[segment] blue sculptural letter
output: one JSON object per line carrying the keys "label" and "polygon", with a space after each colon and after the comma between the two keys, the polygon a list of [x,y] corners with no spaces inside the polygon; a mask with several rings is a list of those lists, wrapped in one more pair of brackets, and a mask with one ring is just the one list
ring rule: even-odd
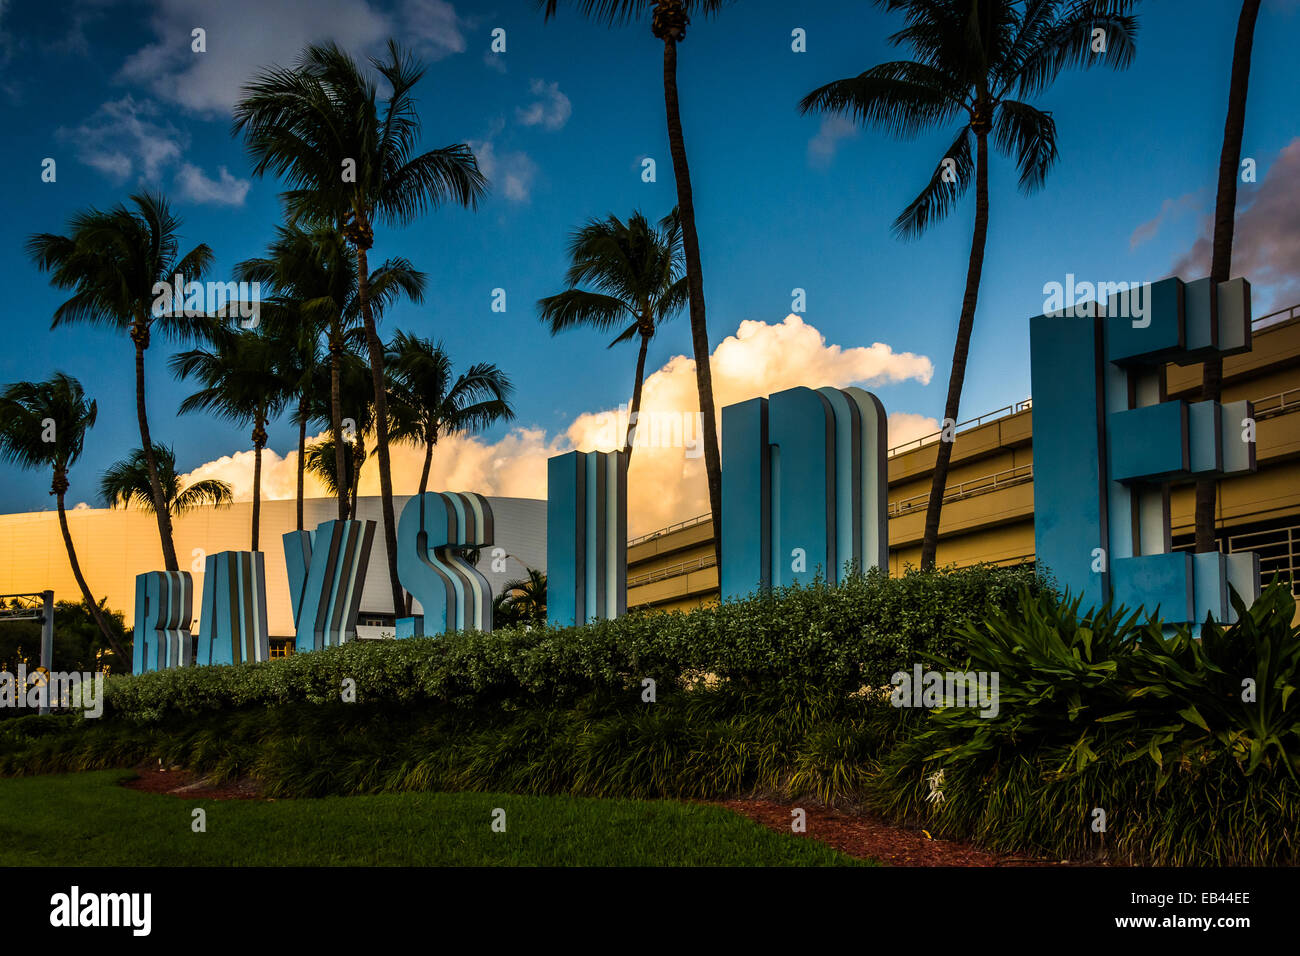
{"label": "blue sculptural letter", "polygon": [[189,572],[169,572],[155,571],[137,575],[134,620],[133,672],[138,674],[150,671],[193,664],[193,646],[191,636],[193,585]]}
{"label": "blue sculptural letter", "polygon": [[799,387],[723,408],[723,480],[721,597],[741,597],[759,589],[811,582],[818,572],[832,584],[841,582],[851,568],[888,567],[887,492],[887,420],[880,400],[865,390]]}
{"label": "blue sculptural letter", "polygon": [[282,535],[296,631],[295,649],[298,653],[340,644],[356,639],[356,624],[376,523],[372,521],[341,521],[333,520],[320,523],[315,532],[297,531]]}
{"label": "blue sculptural letter", "polygon": [[269,660],[269,640],[265,578],[265,555],[259,551],[229,551],[207,556],[200,612],[200,631],[195,664],[231,664]]}
{"label": "blue sculptural letter", "polygon": [[598,619],[613,619],[626,612],[627,518],[627,477],[628,455],[624,452],[573,452],[548,459],[547,548],[547,605],[549,621],[562,626],[585,624]]}
{"label": "blue sculptural letter", "polygon": [[1046,315],[1030,320],[1034,434],[1035,545],[1037,560],[1065,590],[1084,597],[1084,608],[1112,600],[1131,609],[1143,606],[1170,624],[1204,621],[1207,614],[1227,623],[1236,617],[1227,596],[1230,584],[1249,605],[1259,594],[1258,555],[1172,552],[1169,484],[1255,470],[1255,444],[1242,440],[1243,420],[1254,418],[1250,403],[1166,401],[1165,363],[1185,365],[1251,348],[1250,286],[1243,278],[1214,286],[1207,278],[1189,284],[1173,278],[1149,285],[1142,322],[1131,321],[1117,296],[1101,306],[1088,302],[1083,317]]}
{"label": "blue sculptural letter", "polygon": [[404,507],[397,528],[398,574],[404,588],[420,603],[424,615],[398,619],[396,637],[401,638],[470,629],[485,631],[492,630],[492,596],[490,582],[464,557],[464,551],[494,544],[494,525],[491,505],[484,496],[472,493],[429,493],[413,496]]}

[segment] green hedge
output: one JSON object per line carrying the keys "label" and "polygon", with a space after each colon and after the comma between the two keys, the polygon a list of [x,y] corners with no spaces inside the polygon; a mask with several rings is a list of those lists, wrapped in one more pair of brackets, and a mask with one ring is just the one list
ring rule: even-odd
{"label": "green hedge", "polygon": [[924,573],[911,571],[893,580],[879,570],[853,577],[840,587],[798,587],[683,613],[639,613],[578,628],[509,628],[489,634],[470,632],[442,637],[381,642],[359,642],[259,664],[181,669],[110,678],[106,690],[106,718],[154,721],[175,714],[290,703],[338,701],[346,679],[354,680],[358,702],[412,704],[425,701],[471,706],[506,703],[559,705],[591,693],[617,693],[650,677],[665,692],[708,673],[737,686],[773,691],[813,684],[832,694],[886,685],[892,673],[928,655],[957,652],[956,635],[962,626],[1013,605],[1020,589],[1040,587],[1031,567],[980,567]]}

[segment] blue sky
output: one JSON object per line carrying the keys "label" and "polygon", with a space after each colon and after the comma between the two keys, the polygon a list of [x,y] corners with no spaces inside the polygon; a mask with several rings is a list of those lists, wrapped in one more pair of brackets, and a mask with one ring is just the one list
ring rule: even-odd
{"label": "blue sky", "polygon": [[[39,378],[59,368],[79,377],[100,405],[100,421],[73,476],[72,500],[90,500],[98,473],[137,444],[131,347],[127,338],[91,329],[48,329],[61,297],[23,255],[22,242],[34,231],[62,231],[69,216],[86,206],[111,206],[142,185],[162,187],[183,219],[184,247],[207,241],[217,255],[216,279],[264,249],[279,219],[278,182],[254,178],[242,144],[230,136],[229,102],[245,76],[274,60],[288,63],[306,41],[331,37],[357,52],[373,51],[389,34],[412,46],[430,65],[418,90],[426,148],[470,141],[492,180],[492,194],[477,212],[439,209],[404,230],[379,232],[372,259],[404,254],[430,277],[426,302],[395,307],[382,325],[443,339],[458,365],[494,360],[516,380],[519,423],[557,435],[581,414],[626,402],[635,354],[580,331],[553,340],[536,320],[535,299],[561,289],[566,235],[588,217],[639,210],[658,218],[676,201],[661,102],[662,51],[645,26],[608,30],[569,14],[544,24],[529,0],[494,3],[339,0],[297,5],[261,0],[163,0],[158,4],[71,0],[52,16],[48,2],[0,0],[0,182],[4,183],[0,281],[8,291],[0,382]],[[815,87],[897,56],[886,40],[899,21],[865,3],[828,0],[807,11],[776,2],[744,2],[692,27],[679,55],[682,111],[695,189],[712,344],[734,334],[741,321],[782,322],[796,286],[807,290],[807,321],[834,347],[885,345],[932,359],[936,372],[927,385],[916,377],[875,388],[889,410],[940,418],[967,260],[973,196],[919,241],[894,240],[889,224],[927,179],[953,132],[946,128],[908,142],[799,115],[796,101]],[[964,419],[1022,399],[1029,393],[1027,318],[1042,311],[1043,283],[1066,277],[1135,281],[1163,277],[1187,261],[1212,206],[1237,5],[1223,0],[1147,0],[1133,68],[1067,73],[1036,103],[1056,118],[1061,156],[1044,192],[1023,198],[1006,159],[995,159],[985,274],[962,407]],[[1256,284],[1256,313],[1300,300],[1295,235],[1272,237],[1298,188],[1274,166],[1300,132],[1294,65],[1300,3],[1266,2],[1257,30],[1243,154],[1257,160],[1260,181],[1242,186],[1242,204],[1258,203],[1245,264],[1273,281]],[[174,443],[184,469],[248,447],[246,430],[174,411],[189,390],[164,368],[172,347],[160,342],[149,351],[149,405],[157,439]],[[48,476],[0,468],[0,509],[22,511],[49,508]],[[691,350],[684,314],[654,343],[649,370]],[[271,428],[271,447],[284,454],[296,443],[288,423]],[[192,26],[207,30],[207,53],[190,52]],[[507,53],[490,55],[491,30],[506,29]],[[791,29],[807,31],[807,53],[791,52]],[[657,161],[658,182],[643,183],[641,159]],[[57,182],[41,183],[41,161],[57,161]],[[508,293],[505,314],[489,309],[495,287]]]}

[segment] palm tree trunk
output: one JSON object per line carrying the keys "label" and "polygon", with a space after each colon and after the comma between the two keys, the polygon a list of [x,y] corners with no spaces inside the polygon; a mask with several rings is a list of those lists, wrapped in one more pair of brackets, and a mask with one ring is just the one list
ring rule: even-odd
{"label": "palm tree trunk", "polygon": [[331,386],[331,430],[335,452],[335,468],[338,514],[338,520],[342,521],[347,520],[347,506],[346,487],[343,477],[346,471],[345,454],[342,437],[341,385],[340,380],[340,346],[337,341],[338,336],[332,334],[330,348]]}
{"label": "palm tree trunk", "polygon": [[132,658],[127,655],[106,623],[101,610],[94,598],[84,577],[78,561],[66,518],[64,493],[58,493],[56,497],[60,527],[74,577],[82,593],[84,602],[109,646],[117,656],[122,665],[130,670],[132,666]]}
{"label": "palm tree trunk", "polygon": [[[944,420],[956,426],[982,272],[989,214],[987,133],[981,131],[977,136],[976,192],[976,214],[964,297],[954,350]],[[935,565],[942,503],[955,436],[953,432],[953,440],[939,440],[922,541],[921,570],[931,570]]]}
{"label": "palm tree trunk", "polygon": [[[1228,106],[1219,166],[1210,275],[1212,283],[1227,282],[1231,277],[1231,259],[1234,230],[1236,198],[1255,25],[1261,0],[1244,0],[1238,22],[1231,72]],[[1217,551],[1216,527],[1217,477],[1199,479],[1196,486],[1195,527],[1195,549],[1197,553]],[[1214,357],[1203,363],[1201,401],[1220,401],[1222,385],[1222,358]]]}
{"label": "palm tree trunk", "polygon": [[302,532],[304,523],[304,494],[306,427],[307,400],[305,395],[300,399],[299,408],[299,433],[297,467],[297,496],[296,529]]}
{"label": "palm tree trunk", "polygon": [[251,528],[251,551],[258,552],[259,540],[260,506],[260,486],[262,470],[262,453],[264,442],[254,439],[255,463],[253,485],[252,515]]}
{"label": "palm tree trunk", "polygon": [[[404,606],[403,590],[398,580],[397,567],[396,523],[394,509],[391,470],[388,443],[388,411],[384,371],[384,352],[383,345],[378,335],[369,299],[368,251],[363,242],[357,245],[358,265],[358,291],[370,360],[375,398],[375,415],[381,491],[381,500],[390,582],[395,610]],[[368,229],[370,223],[357,223]]]}
{"label": "palm tree trunk", "polygon": [[435,441],[430,441],[426,443],[426,451],[424,459],[419,487],[419,494],[422,499],[427,490],[428,480],[430,473],[432,455]]}
{"label": "palm tree trunk", "polygon": [[359,437],[357,442],[352,446],[352,460],[353,464],[350,476],[350,500],[349,513],[353,521],[357,519],[358,512],[357,507],[360,471],[365,458],[365,448]]}
{"label": "palm tree trunk", "polygon": [[629,414],[629,423],[625,441],[625,449],[629,466],[633,449],[636,424],[638,420],[642,397],[644,369],[651,336],[642,332],[635,377],[634,389]]}
{"label": "palm tree trunk", "polygon": [[[179,566],[174,546],[169,508],[160,483],[157,464],[148,424],[145,397],[145,344],[137,339],[135,357],[136,399],[138,424],[149,477],[151,492],[165,566],[169,572],[179,572]],[[142,334],[147,338],[147,330]],[[132,338],[138,338],[138,332]]]}
{"label": "palm tree trunk", "polygon": [[663,76],[668,137],[675,176],[689,295],[689,311],[703,434],[705,463],[712,520],[715,561],[721,568],[721,518],[722,499],[720,455],[711,374],[709,341],[706,319],[701,266],[692,190],[680,116],[676,76],[677,54],[676,40],[669,36],[665,41]]}

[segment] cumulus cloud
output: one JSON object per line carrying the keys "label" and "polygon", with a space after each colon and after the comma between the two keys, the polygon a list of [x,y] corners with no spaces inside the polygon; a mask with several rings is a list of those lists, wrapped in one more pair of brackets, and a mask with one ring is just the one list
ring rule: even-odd
{"label": "cumulus cloud", "polygon": [[517,120],[524,126],[541,126],[548,131],[554,131],[563,127],[571,116],[572,106],[568,97],[559,90],[558,82],[547,83],[539,79],[533,79],[530,85],[530,91],[536,99],[525,107],[516,110]]}
{"label": "cumulus cloud", "polygon": [[[155,39],[126,59],[120,78],[146,86],[155,96],[199,113],[228,113],[239,98],[241,88],[256,71],[272,65],[290,66],[308,44],[336,38],[354,56],[377,54],[390,36],[398,37],[404,45],[429,62],[466,50],[461,20],[452,4],[443,0],[402,0],[390,15],[366,0],[314,0],[309,5],[293,0],[225,0],[217,5],[208,0],[159,0],[149,21]],[[191,48],[191,33],[197,27],[206,30],[206,53],[195,53]]]}
{"label": "cumulus cloud", "polygon": [[515,202],[526,202],[530,198],[532,186],[537,172],[537,166],[526,153],[519,151],[496,153],[495,144],[490,140],[470,140],[469,144],[475,155],[480,169],[490,182],[493,189],[504,195],[506,199]]}
{"label": "cumulus cloud", "polygon": [[194,164],[181,161],[191,142],[190,136],[162,117],[162,111],[156,102],[127,95],[118,100],[106,102],[85,122],[75,128],[60,128],[56,134],[61,140],[75,144],[78,159],[120,184],[132,178],[152,184],[158,184],[169,169],[177,167],[175,178],[180,197],[191,202],[241,206],[250,187],[250,181],[236,178],[224,167],[219,168],[215,181]]}
{"label": "cumulus cloud", "polygon": [[[712,369],[719,424],[721,407],[800,385],[876,387],[911,380],[926,384],[932,379],[933,367],[928,357],[896,352],[886,344],[847,348],[827,343],[822,333],[795,314],[776,324],[747,320],[713,351]],[[642,417],[629,477],[629,535],[641,534],[709,510],[703,458],[698,451],[698,406],[693,359],[678,354],[649,376],[643,389]],[[518,427],[494,443],[475,436],[454,435],[441,439],[433,456],[430,489],[471,490],[490,495],[544,498],[546,493],[546,460],[569,450],[611,450],[621,443],[618,409],[604,408],[580,413],[563,432],[549,435],[541,428]],[[190,473],[184,479],[220,478],[231,483],[237,500],[251,497],[252,451],[244,451],[210,462]],[[291,498],[296,492],[296,451],[281,457],[268,450],[263,459],[263,494],[268,498]],[[415,492],[424,458],[420,448],[392,445],[393,485],[398,494]],[[938,431],[937,420],[903,410],[889,415],[890,446]],[[372,459],[363,470],[360,490],[363,495],[379,494],[378,464]],[[658,432],[663,440],[651,446],[650,422],[661,424],[676,420],[682,427]],[[326,492],[309,477],[307,494],[322,497]],[[629,355],[628,378],[634,365]]]}
{"label": "cumulus cloud", "polygon": [[189,135],[161,117],[161,109],[150,100],[139,100],[128,94],[119,100],[106,102],[85,122],[73,129],[61,128],[56,132],[59,138],[76,144],[79,159],[120,182],[136,174],[147,180],[157,180],[165,167],[179,160],[190,141]]}
{"label": "cumulus cloud", "polygon": [[209,177],[199,168],[189,163],[184,163],[178,172],[176,180],[182,196],[194,202],[234,206],[242,206],[251,185],[250,181],[239,179],[230,174],[225,166],[219,167],[217,181]]}
{"label": "cumulus cloud", "polygon": [[858,129],[851,119],[838,115],[828,115],[823,117],[817,134],[810,139],[807,146],[808,162],[815,167],[824,168],[830,165],[841,141],[857,135]]}
{"label": "cumulus cloud", "polygon": [[[1284,307],[1300,300],[1300,137],[1296,137],[1282,150],[1263,177],[1255,184],[1239,184],[1232,254],[1232,275],[1249,278],[1257,298],[1257,315],[1273,307]],[[1211,213],[1203,216],[1197,238],[1189,250],[1174,263],[1173,274],[1195,279],[1209,273],[1214,222]]]}

